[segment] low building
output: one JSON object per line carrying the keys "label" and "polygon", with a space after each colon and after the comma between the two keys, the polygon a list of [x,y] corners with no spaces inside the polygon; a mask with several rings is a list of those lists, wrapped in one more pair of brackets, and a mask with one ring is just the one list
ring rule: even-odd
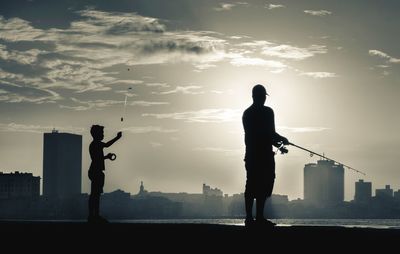
{"label": "low building", "polygon": [[15,171],[15,173],[6,173],[0,172],[0,199],[23,198],[38,198],[40,195],[40,177],[35,176],[31,173],[20,173],[19,171]]}

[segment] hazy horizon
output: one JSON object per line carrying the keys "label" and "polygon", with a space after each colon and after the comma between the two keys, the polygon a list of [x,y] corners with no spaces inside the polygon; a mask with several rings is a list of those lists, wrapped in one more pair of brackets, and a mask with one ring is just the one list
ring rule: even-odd
{"label": "hazy horizon", "polygon": [[[241,119],[243,111],[252,104],[251,89],[257,83],[264,84],[269,94],[266,104],[274,109],[277,131],[293,142],[365,172],[366,177],[345,168],[345,201],[354,198],[354,183],[360,179],[371,181],[373,191],[388,184],[397,191],[400,187],[400,172],[397,159],[400,155],[400,120],[396,115],[400,107],[399,94],[400,43],[398,34],[400,2],[393,0],[381,1],[363,0],[345,1],[263,1],[159,0],[81,1],[18,0],[0,2],[0,152],[2,156],[0,172],[31,172],[36,176],[42,176],[43,133],[54,129],[83,135],[82,192],[89,192],[87,172],[90,162],[88,147],[91,140],[89,129],[92,124],[105,125],[105,142],[114,137],[119,130],[123,130],[123,138],[104,152],[115,152],[118,157],[116,161],[106,163],[105,192],[121,189],[134,194],[139,191],[140,180],[151,191],[200,193],[203,182],[228,194],[243,193],[245,181],[243,129]],[[289,146],[289,154],[276,156],[276,181],[274,193],[288,195],[290,200],[303,197],[303,169],[305,164],[317,162],[318,157]],[[128,94],[125,115],[123,108]]]}

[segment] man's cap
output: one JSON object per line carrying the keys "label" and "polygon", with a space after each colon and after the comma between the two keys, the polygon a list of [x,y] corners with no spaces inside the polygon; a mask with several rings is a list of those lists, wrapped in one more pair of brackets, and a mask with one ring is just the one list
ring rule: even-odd
{"label": "man's cap", "polygon": [[252,90],[252,94],[253,96],[258,95],[269,95],[266,90],[264,86],[260,84],[258,84],[254,86]]}

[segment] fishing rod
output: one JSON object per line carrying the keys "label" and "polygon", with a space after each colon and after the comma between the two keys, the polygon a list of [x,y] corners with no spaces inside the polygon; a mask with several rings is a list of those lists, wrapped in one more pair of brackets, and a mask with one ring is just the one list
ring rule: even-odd
{"label": "fishing rod", "polygon": [[[365,173],[361,171],[349,166],[335,160],[327,157],[324,155],[320,155],[322,154],[317,153],[306,148],[300,146],[290,142],[287,144],[290,145],[300,149],[306,151],[310,153],[310,156],[316,155],[322,158],[327,160],[332,161],[345,167],[363,175],[367,175]],[[283,142],[279,149],[282,153],[287,153],[288,151],[284,146]]]}

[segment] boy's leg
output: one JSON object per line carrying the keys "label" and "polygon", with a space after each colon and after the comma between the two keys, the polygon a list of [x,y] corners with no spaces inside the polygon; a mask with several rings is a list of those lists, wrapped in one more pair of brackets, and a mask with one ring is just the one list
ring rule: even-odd
{"label": "boy's leg", "polygon": [[94,197],[94,215],[95,217],[99,217],[99,209],[100,203],[99,205],[100,201],[100,194],[96,194]]}
{"label": "boy's leg", "polygon": [[89,171],[89,177],[91,181],[91,192],[89,198],[88,206],[89,210],[89,219],[94,219],[99,216],[99,205],[101,181],[101,177],[99,177],[99,175],[92,171]]}
{"label": "boy's leg", "polygon": [[90,194],[88,201],[89,217],[94,217],[94,207],[95,207],[94,203],[94,199],[93,194]]}

